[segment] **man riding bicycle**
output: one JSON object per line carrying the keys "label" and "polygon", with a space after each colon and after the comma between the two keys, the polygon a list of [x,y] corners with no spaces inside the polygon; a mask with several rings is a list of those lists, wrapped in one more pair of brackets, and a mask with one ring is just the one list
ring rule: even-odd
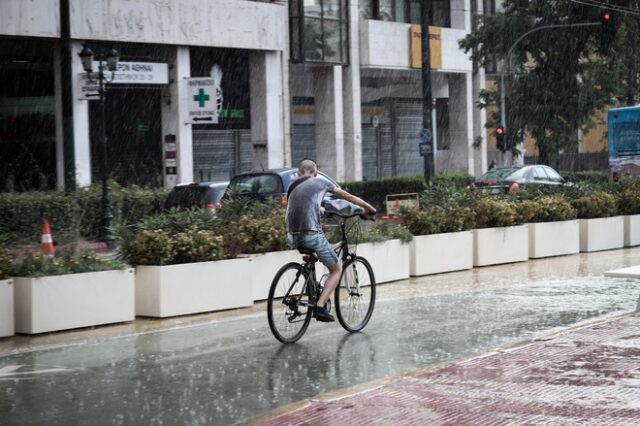
{"label": "man riding bicycle", "polygon": [[312,160],[304,159],[298,165],[298,178],[290,184],[286,216],[286,222],[288,233],[288,245],[293,248],[307,248],[315,251],[319,259],[329,270],[329,275],[314,309],[313,315],[318,321],[331,322],[335,319],[325,307],[326,303],[337,284],[342,271],[342,266],[333,247],[328,242],[322,230],[320,222],[321,203],[324,196],[327,192],[331,192],[336,196],[362,207],[365,211],[365,215],[372,215],[376,213],[375,208],[360,198],[345,191],[326,180],[317,178],[317,165]]}

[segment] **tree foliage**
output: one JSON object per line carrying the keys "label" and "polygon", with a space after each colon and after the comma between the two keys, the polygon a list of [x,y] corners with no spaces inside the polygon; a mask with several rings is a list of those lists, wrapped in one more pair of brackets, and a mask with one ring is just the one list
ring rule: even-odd
{"label": "tree foliage", "polygon": [[[639,66],[634,54],[639,34],[639,15],[613,11],[614,28],[606,33],[600,25],[588,26],[535,29],[548,26],[561,26],[580,23],[599,23],[604,9],[596,6],[605,3],[638,10],[640,0],[622,1],[577,2],[570,0],[504,0],[502,12],[481,16],[476,30],[460,41],[460,46],[467,52],[472,52],[472,58],[477,64],[485,66],[495,59],[504,59],[507,86],[506,97],[507,140],[520,143],[525,131],[535,139],[541,163],[553,165],[556,153],[579,144],[578,130],[588,130],[596,124],[593,118],[599,110],[623,100],[633,104],[637,99],[636,91]],[[499,105],[500,94],[498,88],[481,92],[480,106]],[[487,126],[494,127],[499,120],[499,110],[489,117]],[[506,60],[511,47],[511,62]],[[519,41],[528,31],[533,31]]]}

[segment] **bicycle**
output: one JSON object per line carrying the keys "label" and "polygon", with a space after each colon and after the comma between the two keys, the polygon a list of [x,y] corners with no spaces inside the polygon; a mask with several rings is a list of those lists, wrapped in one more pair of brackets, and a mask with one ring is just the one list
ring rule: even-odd
{"label": "bicycle", "polygon": [[[299,248],[300,253],[303,254],[302,263],[294,262],[287,263],[276,273],[270,288],[267,308],[269,326],[274,336],[283,343],[294,343],[304,335],[311,321],[313,308],[322,291],[322,287],[316,277],[316,263],[319,259],[311,249]],[[326,217],[334,216],[340,219],[341,240],[337,248],[338,257],[343,265],[343,270],[334,294],[336,315],[341,326],[349,332],[357,332],[362,330],[370,320],[375,305],[376,283],[371,265],[366,259],[349,250],[346,228],[347,220],[357,216],[362,216],[362,211],[344,213],[337,210],[326,211]]]}

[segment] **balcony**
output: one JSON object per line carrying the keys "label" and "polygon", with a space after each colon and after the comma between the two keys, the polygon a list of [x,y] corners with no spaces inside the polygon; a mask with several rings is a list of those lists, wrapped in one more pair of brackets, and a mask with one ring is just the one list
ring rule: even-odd
{"label": "balcony", "polygon": [[[411,24],[373,20],[361,20],[359,29],[360,37],[360,66],[368,68],[399,69],[411,69]],[[434,32],[440,31],[440,49],[432,46],[433,52],[441,54],[441,63],[439,67],[432,59],[432,70],[439,72],[462,73],[472,71],[472,63],[468,56],[458,47],[458,40],[467,35],[465,30],[448,28],[432,27],[436,30],[430,33],[437,36]]]}

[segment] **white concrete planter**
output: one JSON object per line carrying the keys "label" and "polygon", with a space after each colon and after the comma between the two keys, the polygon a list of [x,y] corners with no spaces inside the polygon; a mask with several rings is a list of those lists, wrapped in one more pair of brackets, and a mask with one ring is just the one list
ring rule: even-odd
{"label": "white concrete planter", "polygon": [[356,248],[356,254],[367,259],[372,267],[377,284],[400,280],[409,278],[410,254],[410,243],[404,243],[400,240],[396,239],[377,243],[366,243],[358,244]]}
{"label": "white concrete planter", "polygon": [[477,229],[473,230],[474,238],[474,266],[481,266],[516,262],[528,260],[528,236],[528,224],[518,226]]}
{"label": "white concrete planter", "polygon": [[134,269],[83,273],[35,278],[14,278],[15,304],[15,332],[32,334],[134,320]]}
{"label": "white concrete planter", "polygon": [[248,267],[251,271],[251,277],[252,297],[254,301],[263,300],[267,299],[272,281],[275,275],[281,267],[290,262],[296,262],[300,263],[302,260],[302,255],[296,250],[285,250],[287,251],[271,252],[260,254],[251,254],[248,259],[250,263]]}
{"label": "white concrete planter", "polygon": [[538,258],[563,255],[579,253],[580,249],[580,229],[578,220],[569,220],[565,221],[534,223],[529,223],[529,258]]}
{"label": "white concrete planter", "polygon": [[234,259],[206,262],[161,266],[136,266],[135,283],[135,312],[137,316],[165,317],[229,309],[250,306],[254,303],[251,280],[251,265],[247,258]]}
{"label": "white concrete planter", "polygon": [[8,279],[4,280],[0,280],[0,337],[13,336],[15,331],[14,320],[14,287],[12,279]]}
{"label": "white concrete planter", "polygon": [[588,252],[620,248],[624,246],[624,216],[615,216],[614,217],[587,219],[580,219],[580,252]]}
{"label": "white concrete planter", "polygon": [[440,273],[460,270],[471,269],[473,266],[473,231],[458,232],[437,234],[420,236],[415,236],[410,246],[410,275],[416,276]]}
{"label": "white concrete planter", "polygon": [[624,246],[628,247],[640,245],[640,214],[636,215],[628,215],[624,216]]}

